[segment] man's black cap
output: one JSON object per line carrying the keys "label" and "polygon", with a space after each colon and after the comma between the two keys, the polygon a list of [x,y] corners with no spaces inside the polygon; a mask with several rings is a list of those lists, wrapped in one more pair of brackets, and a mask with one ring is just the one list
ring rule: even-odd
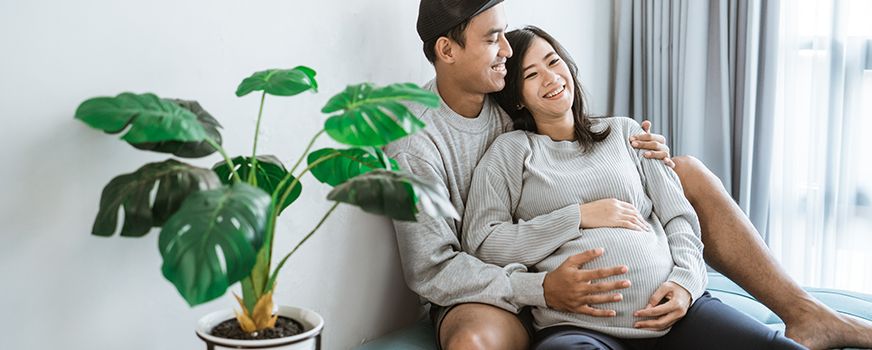
{"label": "man's black cap", "polygon": [[417,23],[417,30],[420,38],[424,42],[434,39],[465,21],[474,17],[479,14],[504,1],[505,0],[421,0],[419,8]]}

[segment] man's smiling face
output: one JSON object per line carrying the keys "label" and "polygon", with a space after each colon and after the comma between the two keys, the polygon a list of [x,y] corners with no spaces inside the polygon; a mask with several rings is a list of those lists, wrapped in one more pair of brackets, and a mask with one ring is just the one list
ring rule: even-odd
{"label": "man's smiling face", "polygon": [[471,19],[465,33],[465,47],[461,48],[456,45],[454,66],[457,70],[455,76],[461,80],[468,91],[480,93],[488,93],[502,90],[505,85],[506,70],[505,65],[506,59],[512,55],[512,50],[505,36],[507,21],[502,4],[498,4]]}

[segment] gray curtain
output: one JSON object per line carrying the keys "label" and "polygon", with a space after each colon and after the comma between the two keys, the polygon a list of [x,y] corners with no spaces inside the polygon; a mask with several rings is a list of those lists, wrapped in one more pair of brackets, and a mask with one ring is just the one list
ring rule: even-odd
{"label": "gray curtain", "polygon": [[609,97],[609,114],[629,116],[640,122],[648,119],[653,123],[652,132],[664,135],[673,155],[691,154],[703,161],[722,181],[727,189],[764,236],[768,215],[769,175],[771,162],[776,69],[779,0],[661,0],[615,0],[614,4],[613,53],[612,87]]}

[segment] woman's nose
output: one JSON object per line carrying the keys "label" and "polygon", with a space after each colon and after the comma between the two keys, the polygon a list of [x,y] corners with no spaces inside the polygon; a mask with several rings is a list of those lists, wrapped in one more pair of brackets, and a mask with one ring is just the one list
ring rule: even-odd
{"label": "woman's nose", "polygon": [[546,77],[545,81],[547,82],[547,85],[551,85],[556,83],[559,82],[559,75],[555,72],[552,70],[548,69],[547,68],[545,77]]}

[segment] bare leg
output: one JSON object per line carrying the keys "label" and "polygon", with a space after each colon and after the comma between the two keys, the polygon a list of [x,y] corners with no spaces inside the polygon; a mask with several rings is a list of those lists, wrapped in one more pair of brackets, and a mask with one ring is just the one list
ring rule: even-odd
{"label": "bare leg", "polygon": [[457,306],[450,310],[443,320],[439,333],[440,343],[444,350],[479,350],[488,349],[499,350],[503,349],[510,350],[527,350],[529,346],[529,336],[525,328],[514,314],[499,308],[484,304],[470,303]]}
{"label": "bare leg", "polygon": [[791,279],[771,253],[752,224],[726,191],[719,179],[706,168],[698,159],[688,156],[672,157],[676,165],[675,170],[681,180],[686,196],[697,212],[699,217],[704,245],[704,259],[711,266],[735,282],[779,316],[786,324],[786,336],[811,349],[821,349],[851,347],[872,348],[872,323],[838,313],[811,296]]}

